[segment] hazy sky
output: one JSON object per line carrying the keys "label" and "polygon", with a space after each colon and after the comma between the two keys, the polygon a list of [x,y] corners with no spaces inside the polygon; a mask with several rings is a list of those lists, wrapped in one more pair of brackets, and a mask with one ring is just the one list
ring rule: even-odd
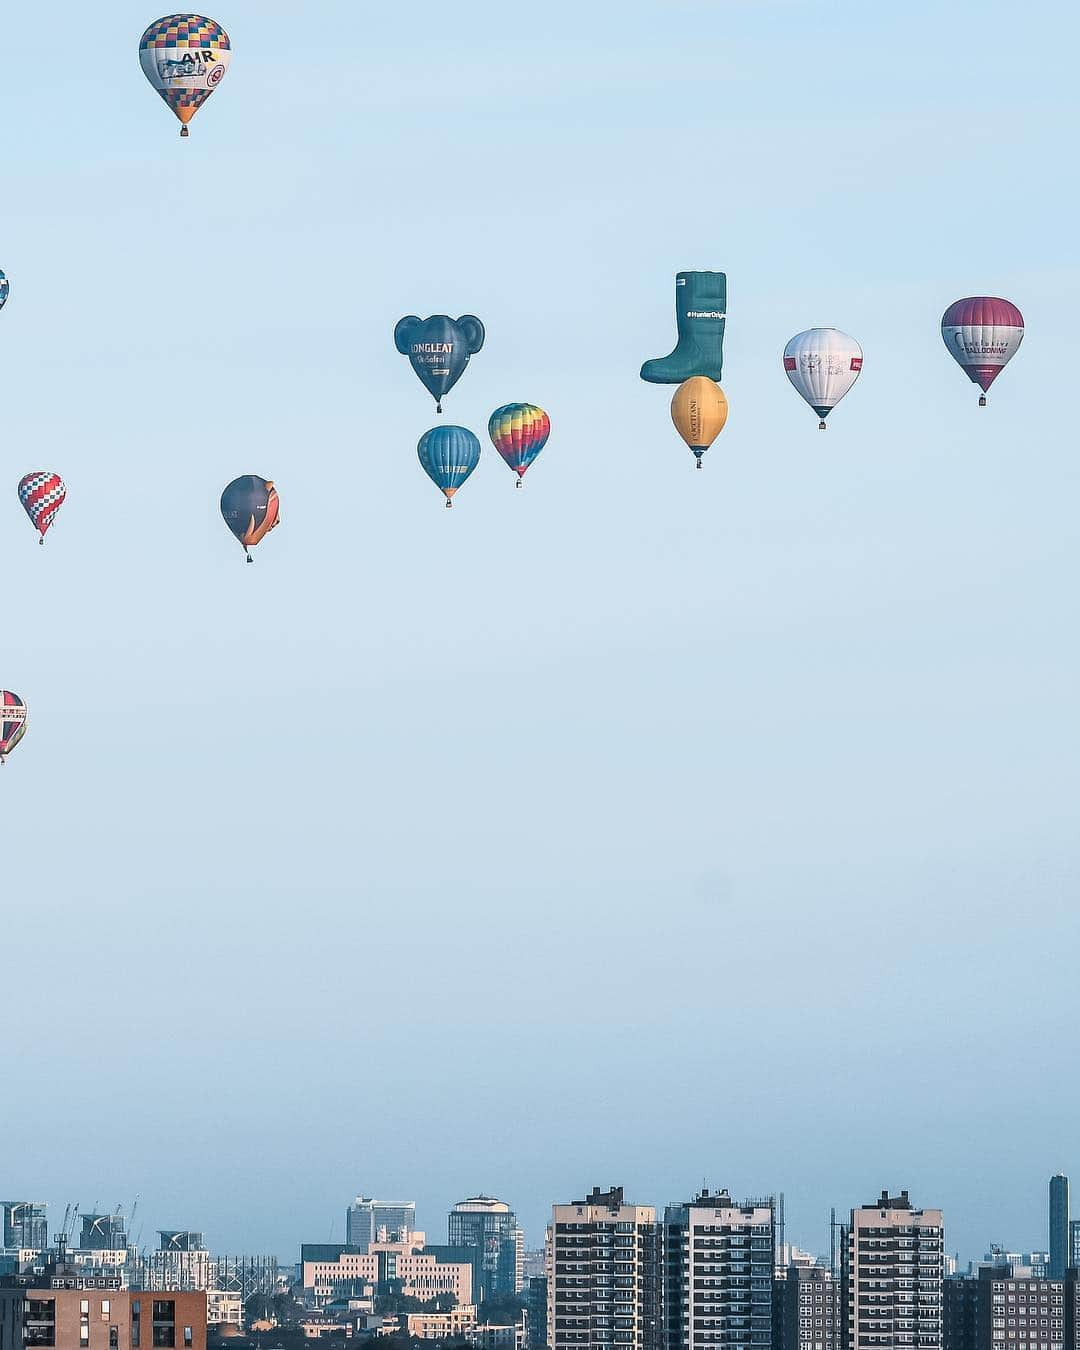
{"label": "hazy sky", "polygon": [[[702,1183],[787,1194],[790,1238],[823,1249],[830,1203],[846,1209],[889,1186],[946,1209],[949,1248],[1045,1244],[1045,1178],[1079,1165],[1075,987],[1080,879],[1075,381],[1077,8],[1052,1],[1029,23],[1008,2],[884,5],[859,0],[413,5],[227,0],[234,64],[186,140],[139,70],[137,40],[156,10],[54,1],[6,16],[1,261],[13,284],[0,329],[4,400],[0,559],[6,597],[0,680],[29,703],[30,732],[0,776],[5,828],[0,1192],[64,1203],[139,1204],[146,1227],[202,1227],[215,1247],[295,1253],[299,1242],[337,1236],[352,1193],[415,1197],[429,1232],[443,1237],[446,1206],[481,1189],[512,1201],[536,1246],[549,1208],[601,1182],[662,1206]],[[522,493],[490,446],[450,513],[415,461],[434,406],[391,340],[400,315],[473,312],[489,339],[447,401],[447,417],[481,433],[495,405],[524,398],[547,407],[555,430]],[[669,390],[640,382],[638,365],[674,345],[673,273],[686,267],[727,270],[729,424],[700,474],[668,421]],[[953,298],[986,291],[1019,303],[1029,336],[984,409],[939,340],[938,319]],[[784,378],[778,354],[791,334],[836,324],[863,343],[866,369],[824,436]],[[248,567],[217,514],[223,484],[248,471],[276,479],[284,521]],[[41,550],[14,496],[18,476],[40,466],[63,472],[70,498]]]}

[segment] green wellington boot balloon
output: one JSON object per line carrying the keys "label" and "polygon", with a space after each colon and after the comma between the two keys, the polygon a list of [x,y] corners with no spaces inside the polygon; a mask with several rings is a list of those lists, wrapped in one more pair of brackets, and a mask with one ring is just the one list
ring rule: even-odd
{"label": "green wellington boot balloon", "polygon": [[724,333],[726,306],[726,274],[719,272],[679,272],[676,277],[676,309],[678,340],[677,346],[669,356],[646,361],[641,368],[641,377],[644,381],[661,384],[680,384],[694,376],[704,376],[719,382],[722,371],[722,345]]}

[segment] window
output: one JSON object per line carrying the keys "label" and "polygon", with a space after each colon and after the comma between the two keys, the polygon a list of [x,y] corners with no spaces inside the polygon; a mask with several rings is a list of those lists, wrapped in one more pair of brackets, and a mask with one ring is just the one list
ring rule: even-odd
{"label": "window", "polygon": [[113,1325],[109,1327],[109,1344],[110,1350],[118,1350],[119,1344],[118,1326]]}
{"label": "window", "polygon": [[80,1305],[80,1315],[87,1318],[89,1314],[89,1300],[81,1300]]}
{"label": "window", "polygon": [[193,1330],[191,1326],[185,1326],[183,1330],[183,1343],[185,1347],[191,1347],[193,1344]]}

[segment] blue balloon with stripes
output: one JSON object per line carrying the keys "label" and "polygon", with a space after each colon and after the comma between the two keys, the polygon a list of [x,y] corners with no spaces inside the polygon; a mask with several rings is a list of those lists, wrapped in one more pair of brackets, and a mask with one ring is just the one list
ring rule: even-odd
{"label": "blue balloon with stripes", "polygon": [[479,462],[481,450],[479,439],[469,429],[454,425],[446,425],[431,429],[422,436],[418,444],[418,457],[421,465],[431,480],[445,495],[447,508],[452,507],[452,499],[457,490],[469,477]]}

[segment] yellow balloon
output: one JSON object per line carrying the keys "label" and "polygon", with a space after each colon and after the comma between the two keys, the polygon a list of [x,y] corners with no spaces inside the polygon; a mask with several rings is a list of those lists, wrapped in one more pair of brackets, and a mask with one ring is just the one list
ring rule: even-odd
{"label": "yellow balloon", "polygon": [[718,384],[705,376],[693,376],[680,385],[673,397],[671,405],[671,416],[676,429],[695,455],[700,469],[702,456],[715,440],[725,425],[728,414],[728,403],[724,393]]}

